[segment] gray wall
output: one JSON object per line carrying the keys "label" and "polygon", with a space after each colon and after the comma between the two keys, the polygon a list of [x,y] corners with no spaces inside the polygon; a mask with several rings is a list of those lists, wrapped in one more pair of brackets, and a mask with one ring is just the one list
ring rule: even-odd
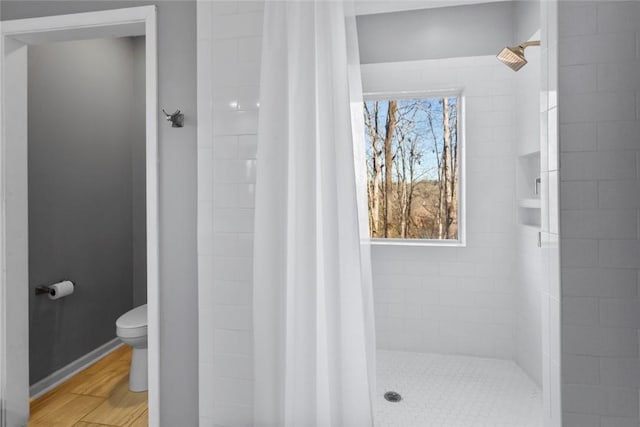
{"label": "gray wall", "polygon": [[[144,147],[144,121],[136,122],[133,109],[141,109],[144,115],[144,94],[134,88],[134,41],[130,38],[60,43],[30,47],[28,54],[28,132],[30,337],[30,383],[36,382],[115,337],[114,323],[118,316],[130,309],[133,303],[133,239],[132,148]],[[45,296],[35,296],[33,290],[38,285],[53,283],[63,279],[73,280],[77,291],[73,296],[52,302]],[[144,221],[136,232],[144,237]],[[142,104],[133,95],[143,99]],[[141,165],[144,174],[144,156]]]}
{"label": "gray wall", "polygon": [[145,81],[145,37],[133,37],[132,42],[134,51],[133,60],[133,104],[131,110],[131,119],[133,135],[131,149],[132,192],[133,258],[133,306],[138,306],[147,303],[146,272],[146,150],[145,127],[146,116]]}
{"label": "gray wall", "polygon": [[161,108],[171,109],[180,108],[186,115],[184,128],[174,129],[162,121],[159,128],[160,230],[160,373],[161,426],[194,426],[198,424],[198,361],[196,222],[196,1],[166,1],[148,2],[126,1],[2,1],[1,20],[130,7],[156,3],[158,9],[159,103]]}
{"label": "gray wall", "polygon": [[461,57],[496,54],[507,44],[513,41],[513,2],[498,2],[494,3],[417,10],[359,16],[357,20],[361,64]]}

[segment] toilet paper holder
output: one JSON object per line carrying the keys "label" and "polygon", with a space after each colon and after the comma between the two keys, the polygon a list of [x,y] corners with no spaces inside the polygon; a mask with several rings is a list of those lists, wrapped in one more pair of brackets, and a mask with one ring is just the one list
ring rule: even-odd
{"label": "toilet paper holder", "polygon": [[35,295],[47,294],[51,293],[52,290],[47,286],[39,286],[35,288]]}
{"label": "toilet paper holder", "polygon": [[[48,286],[42,285],[44,286],[37,286],[35,289],[35,295],[39,295],[46,294],[52,295],[56,292],[53,289]],[[74,286],[75,288],[75,283],[71,282]],[[58,283],[60,282],[55,282]]]}

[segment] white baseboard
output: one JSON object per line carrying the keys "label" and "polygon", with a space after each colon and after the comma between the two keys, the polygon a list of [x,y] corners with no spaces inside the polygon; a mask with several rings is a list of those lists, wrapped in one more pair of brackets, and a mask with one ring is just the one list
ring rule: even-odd
{"label": "white baseboard", "polygon": [[51,375],[30,386],[29,393],[31,398],[37,398],[91,365],[103,358],[117,349],[124,345],[118,337],[113,339],[83,356],[51,374]]}

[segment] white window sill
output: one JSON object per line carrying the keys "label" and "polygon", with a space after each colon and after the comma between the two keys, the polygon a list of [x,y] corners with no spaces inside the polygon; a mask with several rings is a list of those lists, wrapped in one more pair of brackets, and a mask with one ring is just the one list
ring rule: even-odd
{"label": "white window sill", "polygon": [[396,239],[374,238],[369,239],[371,245],[378,246],[416,246],[439,247],[466,247],[466,242],[462,240],[444,240],[410,239]]}

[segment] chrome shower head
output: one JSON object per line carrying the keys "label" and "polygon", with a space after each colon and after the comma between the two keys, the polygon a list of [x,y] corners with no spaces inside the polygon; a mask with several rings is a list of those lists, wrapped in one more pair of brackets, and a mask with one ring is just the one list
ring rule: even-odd
{"label": "chrome shower head", "polygon": [[528,41],[514,47],[505,47],[497,56],[498,59],[514,71],[520,70],[523,66],[527,64],[524,52],[526,47],[533,46],[539,46],[541,41]]}

